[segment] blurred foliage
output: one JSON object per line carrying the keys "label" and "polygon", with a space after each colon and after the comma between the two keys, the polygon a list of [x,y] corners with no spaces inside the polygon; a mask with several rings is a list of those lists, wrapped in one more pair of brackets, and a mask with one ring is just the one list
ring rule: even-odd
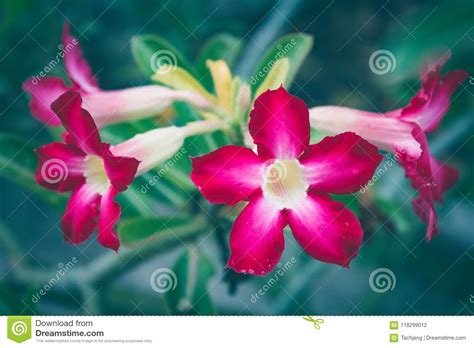
{"label": "blurred foliage", "polygon": [[[305,255],[289,233],[281,266],[293,257],[297,261],[255,302],[252,296],[269,284],[281,268],[264,278],[238,275],[224,267],[228,254],[228,231],[239,208],[211,207],[199,196],[187,177],[190,167],[186,156],[143,194],[142,190],[153,177],[153,172],[140,178],[121,197],[123,212],[119,233],[126,247],[118,255],[99,247],[95,241],[74,248],[63,241],[58,223],[66,196],[45,191],[34,184],[34,148],[51,140],[54,136],[30,115],[27,97],[21,90],[21,82],[38,73],[56,56],[63,21],[70,20],[87,58],[104,89],[115,89],[149,83],[152,72],[146,58],[158,49],[170,49],[177,54],[179,66],[186,68],[212,94],[213,87],[205,60],[224,58],[233,71],[250,71],[254,74],[241,76],[256,91],[261,82],[251,83],[252,76],[266,66],[278,48],[294,36],[276,40],[280,35],[300,32],[298,50],[289,50],[290,65],[286,83],[293,82],[291,92],[303,98],[309,106],[333,104],[383,111],[404,105],[418,88],[418,73],[421,61],[437,50],[449,46],[453,57],[446,69],[464,69],[473,73],[474,34],[473,23],[474,4],[471,0],[443,1],[281,1],[283,12],[273,9],[275,2],[267,0],[234,2],[178,0],[168,1],[96,1],[4,0],[0,5],[0,176],[0,313],[85,314],[296,314],[473,314],[474,306],[468,299],[473,292],[474,240],[472,225],[474,172],[472,168],[474,85],[467,80],[455,94],[452,109],[429,140],[437,156],[460,170],[461,180],[445,197],[444,204],[438,208],[441,234],[428,244],[424,239],[425,226],[415,217],[410,204],[411,189],[400,168],[392,168],[371,190],[372,197],[352,196],[342,198],[360,217],[364,227],[366,242],[349,270],[315,261]],[[188,105],[177,104],[170,113],[157,118],[107,127],[101,131],[105,140],[116,143],[136,133],[175,122],[179,124],[200,118]],[[65,263],[75,256],[84,273],[73,272],[36,304],[30,299],[56,271],[59,263]],[[188,139],[186,143],[187,155],[199,155],[231,141],[226,133],[221,132],[215,135]],[[393,291],[381,294],[371,291],[368,282],[370,273],[381,266],[391,269],[398,279]],[[162,267],[171,268],[180,280],[174,290],[164,295],[150,289],[150,277],[153,271]],[[384,76],[371,73],[368,63],[371,53],[380,49],[390,50],[396,58],[396,70]],[[64,77],[65,71],[58,65],[51,74]],[[77,286],[82,280],[90,282],[93,288]],[[247,60],[247,47],[252,47],[252,61]],[[88,300],[96,289],[100,289],[92,302]]]}

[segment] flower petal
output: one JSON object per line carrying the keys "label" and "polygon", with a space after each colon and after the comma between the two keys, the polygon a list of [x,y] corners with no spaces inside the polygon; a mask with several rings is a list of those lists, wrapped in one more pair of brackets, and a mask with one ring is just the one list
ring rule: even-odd
{"label": "flower petal", "polygon": [[[171,126],[167,127],[156,128],[147,132],[138,134],[129,139],[110,148],[114,156],[131,157],[136,158],[140,162],[137,175],[146,172],[155,167],[160,163],[165,161],[175,156],[175,160],[185,157],[183,145],[187,135],[185,129],[190,123],[182,127]],[[159,151],[155,150],[159,148]]]}
{"label": "flower petal", "polygon": [[82,99],[79,93],[70,91],[65,93],[58,98],[51,106],[54,112],[55,112],[70,135],[69,139],[73,139],[76,144],[80,148],[86,153],[100,156],[101,152],[101,139],[97,128],[89,112],[81,108]]}
{"label": "flower petal", "polygon": [[441,70],[450,56],[449,51],[433,62],[429,62],[423,70],[421,75],[422,85],[416,96],[412,98],[409,105],[403,109],[401,116],[402,119],[415,122],[420,126],[423,131],[430,132],[437,128],[443,117],[450,110],[450,100],[451,96],[463,80],[468,77],[468,73],[462,70],[450,71],[443,76],[439,75]]}
{"label": "flower petal", "polygon": [[78,244],[83,242],[89,238],[97,225],[98,208],[100,203],[100,195],[93,190],[90,189],[86,183],[77,190],[73,192],[66,207],[66,209],[61,222],[65,240],[73,244]]}
{"label": "flower petal", "polygon": [[286,224],[284,216],[282,212],[276,209],[259,194],[251,200],[234,222],[230,235],[230,244],[231,254],[227,266],[232,268],[237,272],[258,275],[265,275],[273,269],[280,259],[284,248],[284,240],[283,229]]}
{"label": "flower petal", "polygon": [[95,77],[92,73],[91,69],[87,62],[83,57],[83,53],[76,38],[70,35],[70,25],[67,21],[63,28],[62,40],[63,48],[65,55],[64,60],[66,69],[71,80],[80,88],[87,93],[95,92],[99,90],[99,88]]}
{"label": "flower petal", "polygon": [[[422,221],[427,222],[427,230],[426,235],[429,241],[438,231],[436,227],[437,217],[435,212],[434,203],[435,199],[441,202],[443,189],[447,189],[452,183],[454,173],[449,169],[445,172],[440,172],[435,176],[431,166],[433,162],[436,166],[440,163],[434,163],[430,154],[428,142],[425,134],[417,124],[413,130],[413,135],[421,145],[423,152],[419,158],[415,158],[403,153],[399,154],[398,158],[405,171],[405,175],[410,179],[411,185],[418,192],[419,197],[412,202],[415,211]],[[438,170],[443,170],[442,167],[437,167]]]}
{"label": "flower petal", "polygon": [[60,192],[71,191],[76,189],[83,184],[85,179],[83,175],[83,166],[85,154],[79,149],[72,145],[55,142],[40,147],[35,150],[38,157],[38,164],[35,176],[36,182],[47,189],[54,190]]}
{"label": "flower petal", "polygon": [[305,251],[314,258],[324,262],[332,263],[348,267],[351,260],[357,255],[362,243],[363,236],[363,232],[357,217],[348,209],[342,203],[333,201],[327,194],[317,194],[310,192],[305,200],[296,208],[287,211],[287,217],[295,238]]}
{"label": "flower petal", "polygon": [[435,185],[436,189],[435,198],[440,203],[443,201],[442,194],[453,186],[459,178],[459,171],[456,169],[446,164],[441,162],[432,156],[431,156],[430,160],[432,175]]}
{"label": "flower petal", "polygon": [[30,94],[31,97],[29,106],[32,114],[40,121],[51,126],[60,126],[61,122],[55,113],[52,111],[51,106],[52,102],[69,89],[64,83],[63,80],[57,77],[45,77],[41,79],[36,79],[35,77],[23,82],[22,89]]}
{"label": "flower petal", "polygon": [[90,111],[97,125],[100,126],[138,119],[159,114],[169,107],[176,101],[183,101],[204,109],[211,107],[211,103],[204,97],[195,92],[190,91],[176,90],[161,86],[152,85],[124,89],[113,91],[100,91],[83,95],[83,103],[85,108]]}
{"label": "flower petal", "polygon": [[98,238],[99,241],[104,247],[113,249],[113,250],[117,251],[120,245],[119,240],[115,232],[114,227],[120,217],[121,211],[120,205],[116,202],[114,200],[118,193],[118,191],[111,185],[105,194],[102,196],[101,201],[99,217]]}
{"label": "flower petal", "polygon": [[[333,134],[337,134],[345,132],[353,132],[375,145],[380,149],[391,152],[404,152],[415,158],[419,157],[422,151],[420,145],[412,135],[413,127],[412,123],[402,121],[396,117],[391,117],[386,114],[379,114],[345,107],[331,106],[317,107],[310,109],[310,116],[311,126],[317,130]],[[399,115],[399,112],[391,112],[390,115]]]}
{"label": "flower petal", "polygon": [[346,132],[333,137],[326,137],[318,144],[310,145],[300,158],[300,163],[303,165],[306,177],[310,186],[320,191],[338,194],[345,194],[359,191],[372,177],[378,165],[382,161],[382,157],[378,152],[377,148],[366,141],[354,133],[350,132]]}
{"label": "flower petal", "polygon": [[110,150],[110,144],[103,144],[103,152],[104,166],[108,177],[113,186],[120,192],[126,190],[129,184],[131,184],[135,177],[139,163],[137,159],[130,157],[114,156]]}
{"label": "flower petal", "polygon": [[412,205],[415,212],[420,219],[427,224],[426,239],[429,241],[440,232],[437,227],[437,220],[438,220],[434,205],[434,200],[431,196],[431,192],[429,192],[422,194],[412,201]]}
{"label": "flower petal", "polygon": [[191,179],[208,201],[215,204],[227,204],[232,205],[243,200],[248,200],[249,196],[261,186],[262,180],[261,173],[263,162],[254,152],[246,148],[233,145],[229,145],[220,148],[204,156],[192,158],[192,166]]}
{"label": "flower petal", "polygon": [[282,87],[276,90],[270,90],[261,94],[255,101],[253,109],[250,114],[249,130],[254,142],[257,146],[259,156],[268,159],[272,158],[285,159],[297,158],[309,146],[310,132],[308,110],[306,104],[300,99],[291,95]]}

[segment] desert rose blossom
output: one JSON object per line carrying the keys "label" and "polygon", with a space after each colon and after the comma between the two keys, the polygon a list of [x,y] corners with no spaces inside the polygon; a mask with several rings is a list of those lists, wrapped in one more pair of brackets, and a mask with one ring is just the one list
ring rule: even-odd
{"label": "desert rose blossom", "polygon": [[105,247],[118,250],[120,243],[113,229],[121,214],[120,205],[114,201],[119,192],[126,190],[135,177],[168,159],[183,145],[184,139],[188,136],[210,131],[219,128],[220,124],[210,121],[200,121],[191,123],[182,127],[168,127],[154,130],[138,135],[116,146],[102,142],[97,128],[89,112],[81,107],[81,95],[77,92],[66,92],[52,103],[52,109],[65,128],[64,142],[55,142],[39,147],[36,151],[39,160],[35,178],[37,183],[48,189],[60,192],[73,191],[62,219],[61,224],[65,239],[74,245],[86,241],[98,226],[98,240]]}
{"label": "desert rose blossom", "polygon": [[459,85],[468,75],[466,71],[458,70],[448,72],[443,76],[439,73],[450,56],[449,50],[437,60],[428,62],[421,70],[421,88],[406,107],[384,113],[369,112],[345,107],[333,106],[317,107],[310,109],[310,119],[312,128],[334,134],[347,131],[354,132],[382,149],[396,154],[414,188],[418,191],[419,195],[412,203],[415,211],[419,218],[427,224],[427,231],[426,235],[428,240],[438,233],[437,225],[437,217],[434,204],[442,201],[442,194],[452,186],[458,179],[458,172],[453,168],[439,161],[430,154],[426,133],[434,131],[440,123],[443,117],[449,110],[451,96]]}
{"label": "desert rose blossom", "polygon": [[370,179],[382,158],[375,147],[354,133],[349,132],[325,138],[318,144],[309,145],[310,136],[309,113],[304,102],[282,88],[265,92],[257,98],[250,114],[249,131],[257,147],[257,154],[248,148],[231,145],[222,147],[204,156],[192,158],[191,179],[210,203],[233,205],[241,201],[249,202],[236,219],[230,233],[230,243],[231,255],[227,265],[237,272],[259,275],[265,275],[273,269],[280,259],[284,248],[283,228],[289,224],[295,238],[305,251],[315,259],[348,267],[349,263],[357,254],[362,242],[363,232],[356,216],[341,203],[332,200],[328,193],[345,194],[356,192]]}
{"label": "desert rose blossom", "polygon": [[80,92],[85,106],[92,116],[96,124],[100,127],[107,124],[111,124],[155,115],[163,111],[176,101],[183,101],[204,109],[210,107],[210,102],[199,94],[191,91],[174,90],[169,88],[155,85],[142,86],[117,90],[105,91],[100,89],[96,79],[83,55],[77,39],[70,35],[70,25],[66,23],[63,30],[61,55],[64,59],[64,64],[68,75],[73,85],[68,87],[60,77],[32,77],[22,84],[23,89],[30,94],[30,110],[37,119],[50,126],[60,126],[61,122],[51,108],[51,104],[66,91],[76,91]]}

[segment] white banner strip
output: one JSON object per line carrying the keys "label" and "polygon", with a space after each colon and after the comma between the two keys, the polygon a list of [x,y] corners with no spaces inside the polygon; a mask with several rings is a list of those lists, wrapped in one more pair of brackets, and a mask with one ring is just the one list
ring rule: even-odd
{"label": "white banner strip", "polygon": [[325,344],[329,347],[359,346],[370,347],[426,346],[433,347],[474,347],[474,316],[468,316],[288,316],[253,317],[249,316],[208,317],[146,316],[37,316],[31,317],[18,316],[14,317],[0,317],[0,347],[18,347],[18,342],[23,347],[58,347],[77,346],[98,347],[124,345],[140,347],[184,347],[188,346],[229,348],[256,347],[286,347],[305,346],[320,347]]}

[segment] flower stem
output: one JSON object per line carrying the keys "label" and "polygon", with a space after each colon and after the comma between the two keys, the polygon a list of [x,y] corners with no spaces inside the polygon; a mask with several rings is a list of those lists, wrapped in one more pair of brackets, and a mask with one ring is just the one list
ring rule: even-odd
{"label": "flower stem", "polygon": [[148,239],[135,247],[129,248],[122,247],[118,254],[113,253],[109,253],[93,261],[77,272],[71,274],[74,281],[81,282],[86,282],[90,284],[100,284],[112,278],[116,278],[118,274],[122,274],[145,260],[157,255],[160,251],[167,250],[185,241],[193,239],[199,236],[202,232],[206,230],[205,217],[199,216],[187,225],[179,228],[171,229],[169,233],[157,235]]}

